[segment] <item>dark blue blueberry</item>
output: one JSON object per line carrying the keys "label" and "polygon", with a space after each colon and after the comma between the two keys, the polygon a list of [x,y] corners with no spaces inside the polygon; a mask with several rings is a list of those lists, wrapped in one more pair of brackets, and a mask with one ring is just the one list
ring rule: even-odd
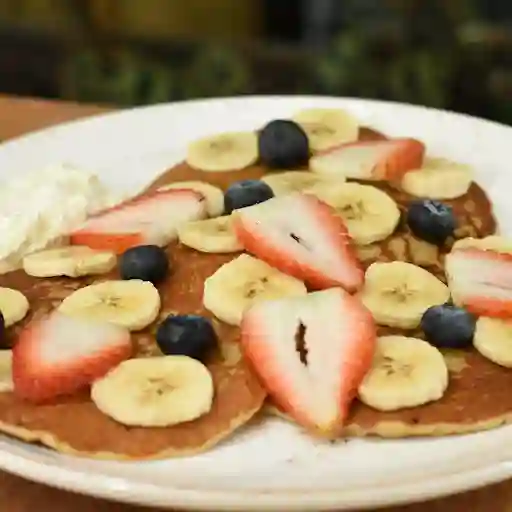
{"label": "dark blue blueberry", "polygon": [[243,180],[231,184],[224,194],[224,203],[225,213],[229,214],[236,209],[246,207],[266,201],[274,196],[272,189],[265,182],[258,180]]}
{"label": "dark blue blueberry", "polygon": [[169,263],[167,255],[163,249],[154,245],[143,245],[134,247],[127,250],[119,257],[119,271],[122,278],[126,280],[134,279],[138,279],[151,282],[155,284],[162,281],[168,273],[169,269]]}
{"label": "dark blue blueberry", "polygon": [[274,120],[269,123],[259,132],[258,139],[258,149],[261,162],[268,167],[274,169],[280,169],[294,167],[299,167],[307,164],[309,157],[309,142],[306,134],[300,125],[289,120]]}
{"label": "dark blue blueberry", "polygon": [[407,213],[407,223],[412,233],[419,238],[435,245],[442,245],[448,237],[452,236],[457,226],[457,221],[451,207],[441,202],[427,199],[414,201],[410,203]]}
{"label": "dark blue blueberry", "polygon": [[217,344],[217,337],[211,322],[207,318],[196,315],[170,315],[159,325],[156,335],[156,341],[161,351],[166,355],[184,355],[202,361],[207,355]]}
{"label": "dark blue blueberry", "polygon": [[472,345],[476,324],[476,318],[464,309],[459,307],[447,304],[442,305],[434,306],[426,310],[421,319],[421,327],[428,342],[439,348],[465,348]]}

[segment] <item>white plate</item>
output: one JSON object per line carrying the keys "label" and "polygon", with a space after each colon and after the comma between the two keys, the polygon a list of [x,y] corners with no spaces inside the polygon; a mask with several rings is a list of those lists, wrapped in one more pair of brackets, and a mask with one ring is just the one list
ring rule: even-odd
{"label": "white plate", "polygon": [[[222,445],[202,455],[184,459],[144,463],[110,463],[69,457],[0,436],[0,468],[34,480],[74,491],[140,504],[199,509],[273,510],[344,509],[413,501],[473,488],[512,476],[512,427],[504,427],[484,433],[439,439],[386,441],[354,440],[334,446],[315,441],[299,432],[295,427],[277,419],[269,419],[262,427],[242,430]],[[20,138],[0,146],[0,179],[39,168],[45,164],[67,161],[98,171],[108,184],[138,189],[182,157],[186,143],[197,137],[226,130],[253,129],[274,118],[287,116],[299,108],[314,106],[340,106],[350,110],[367,125],[377,128],[389,135],[417,137],[427,143],[429,152],[473,164],[477,169],[479,181],[493,200],[502,230],[512,233],[511,169],[512,128],[461,115],[398,104],[348,99],[300,97],[245,98],[198,101],[131,110],[71,123]]]}

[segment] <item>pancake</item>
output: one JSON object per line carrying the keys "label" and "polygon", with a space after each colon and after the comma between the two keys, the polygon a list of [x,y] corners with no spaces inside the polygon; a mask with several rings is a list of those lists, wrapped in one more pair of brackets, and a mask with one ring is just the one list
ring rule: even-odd
{"label": "pancake", "polygon": [[[88,391],[44,405],[33,405],[19,399],[12,393],[0,393],[0,430],[29,442],[38,442],[65,453],[104,459],[145,459],[183,456],[207,450],[250,420],[262,407],[266,394],[253,373],[242,358],[239,348],[239,330],[213,320],[220,344],[217,350],[206,363],[214,381],[215,397],[209,413],[193,421],[164,428],[140,428],[128,427],[114,421],[99,411],[89,397]],[[172,270],[169,278],[158,287],[162,302],[160,320],[170,313],[194,313],[212,317],[202,306],[203,281],[220,266],[231,259],[232,255],[204,255],[175,243],[167,248]],[[60,304],[61,300],[78,288],[93,283],[94,279],[66,279],[62,278],[42,279],[31,278],[21,271],[0,276],[0,285],[17,289],[26,295],[31,305],[32,312],[9,332],[12,341],[18,332],[32,318],[42,315]],[[131,333],[138,357],[162,355],[154,342],[154,325],[139,333]],[[101,276],[97,281],[119,277],[114,273]]]}
{"label": "pancake", "polygon": [[[217,321],[202,305],[203,282],[223,264],[239,254],[205,254],[173,242],[167,249],[172,270],[168,279],[158,287],[162,298],[161,319],[171,313],[194,313],[204,315],[212,319],[220,341],[218,349],[207,363],[215,384],[215,398],[211,411],[197,420],[167,428],[133,428],[119,424],[100,412],[91,401],[87,391],[49,404],[33,405],[16,398],[13,393],[0,393],[0,430],[29,442],[38,442],[65,453],[104,459],[147,459],[188,455],[210,448],[247,422],[260,410],[267,396],[250,367],[242,358],[239,348],[239,329]],[[376,411],[355,401],[346,433],[350,435],[377,435],[395,437],[414,435],[440,435],[478,430],[499,425],[512,420],[512,400],[507,391],[512,379],[510,372],[486,360],[473,349],[446,353],[452,378],[447,392],[441,400],[421,407],[389,413]],[[31,304],[31,312],[23,321],[10,329],[9,338],[14,340],[18,331],[32,319],[49,311],[76,289],[93,282],[117,277],[115,272],[95,279],[34,279],[19,271],[0,276],[0,285],[18,289],[26,295]],[[402,222],[392,236],[382,242],[361,248],[360,255],[366,267],[374,261],[401,260],[419,264],[443,279],[443,254],[433,247],[413,237]],[[457,237],[474,236],[482,237],[494,233],[496,226],[490,202],[477,184],[473,184],[465,196],[448,202],[453,207],[459,222]],[[232,181],[258,178],[268,171],[257,165],[239,171],[216,173],[195,170],[182,162],[159,177],[148,189],[152,190],[174,181],[191,180],[206,181],[225,190]],[[154,325],[139,333],[131,333],[137,348],[137,358],[160,354],[154,339]],[[371,183],[390,194],[403,211],[411,197],[387,185]],[[376,139],[384,136],[363,128],[360,139]],[[397,329],[381,328],[380,334],[400,333]]]}

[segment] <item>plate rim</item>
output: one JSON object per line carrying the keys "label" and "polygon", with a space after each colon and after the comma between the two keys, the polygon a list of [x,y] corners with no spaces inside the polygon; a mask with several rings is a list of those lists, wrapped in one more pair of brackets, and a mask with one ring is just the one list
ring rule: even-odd
{"label": "plate rim", "polygon": [[[51,476],[44,476],[48,465],[43,462],[31,459],[29,455],[19,455],[6,452],[0,446],[0,468],[17,475],[44,484],[70,491],[127,503],[176,508],[192,508],[206,510],[218,510],[219,506],[227,510],[326,510],[334,508],[341,510],[355,507],[367,509],[378,506],[403,504],[478,488],[512,477],[512,461],[499,461],[482,465],[457,474],[435,476],[417,483],[408,482],[404,484],[388,483],[379,488],[378,497],[372,499],[366,489],[329,491],[312,489],[305,492],[298,491],[249,489],[238,491],[231,489],[226,490],[196,489],[186,488],[176,484],[170,489],[144,482],[134,485],[134,481],[101,473],[97,475],[93,469],[86,469],[52,466]],[[233,104],[256,101],[279,101],[300,100],[345,102],[354,104],[395,107],[419,112],[424,111],[441,113],[473,123],[483,123],[512,133],[512,127],[501,123],[467,114],[406,103],[349,97],[298,95],[254,95],[195,99],[186,101],[163,103],[109,111],[43,128],[6,140],[0,144],[0,153],[19,144],[32,144],[44,137],[54,137],[65,131],[117,118],[174,107],[185,108],[195,105],[207,107],[211,104],[220,102]]]}

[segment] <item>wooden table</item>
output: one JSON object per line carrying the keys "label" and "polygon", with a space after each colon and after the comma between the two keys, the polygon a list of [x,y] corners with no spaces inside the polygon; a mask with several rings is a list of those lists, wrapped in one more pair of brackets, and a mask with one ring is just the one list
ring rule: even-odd
{"label": "wooden table", "polygon": [[[57,490],[0,472],[0,512],[149,512],[154,509],[126,506]],[[58,123],[107,111],[105,107],[79,105],[65,102],[50,102],[38,100],[13,98],[0,95],[0,141],[34,130]],[[512,512],[512,483],[511,481],[472,492],[420,504],[382,509],[382,512]]]}

